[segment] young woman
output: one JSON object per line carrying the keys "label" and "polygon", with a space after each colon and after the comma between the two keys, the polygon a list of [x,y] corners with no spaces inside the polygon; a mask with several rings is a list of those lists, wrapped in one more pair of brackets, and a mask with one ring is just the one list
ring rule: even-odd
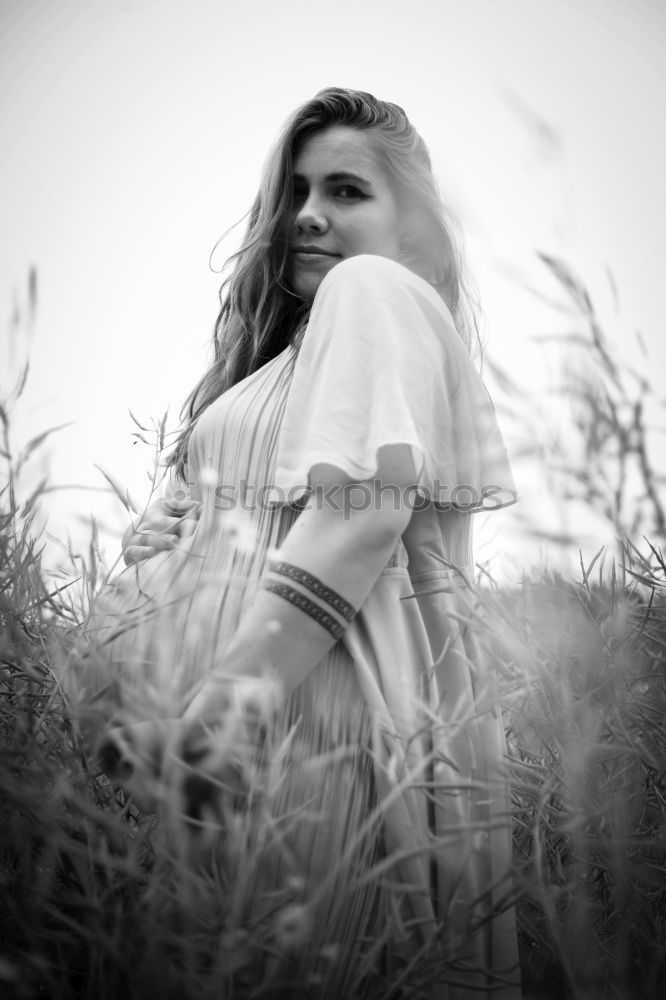
{"label": "young woman", "polygon": [[[472,621],[471,513],[506,505],[517,498],[491,401],[470,357],[470,331],[458,253],[435,184],[426,147],[401,108],[365,93],[332,88],[321,92],[291,115],[270,157],[233,272],[223,286],[214,342],[215,360],[188,399],[185,425],[172,457],[171,494],[125,535],[126,570],[116,579],[96,620],[104,635],[102,685],[90,674],[88,703],[99,707],[99,721],[125,727],[106,766],[132,781],[118,763],[119,746],[138,757],[165,729],[128,725],[155,716],[173,715],[210,750],[205,763],[211,782],[234,773],[238,793],[242,735],[273,775],[264,803],[282,833],[255,846],[250,875],[231,881],[238,919],[280,941],[292,981],[319,997],[381,996],[381,984],[420,974],[428,995],[440,998],[519,997],[515,921],[510,905],[510,813],[502,777],[503,729],[492,691],[492,667],[476,642]],[[275,896],[289,884],[298,895],[289,912],[308,919],[285,939],[275,912]],[[190,813],[201,818],[193,783],[186,783]],[[187,759],[187,738],[175,754]]]}

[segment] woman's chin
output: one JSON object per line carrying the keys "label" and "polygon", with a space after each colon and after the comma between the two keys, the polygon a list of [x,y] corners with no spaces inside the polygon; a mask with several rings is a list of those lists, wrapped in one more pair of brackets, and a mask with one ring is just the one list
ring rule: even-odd
{"label": "woman's chin", "polygon": [[327,260],[325,267],[319,261],[317,266],[308,268],[296,266],[292,268],[291,280],[290,284],[298,296],[310,302],[314,298],[319,287],[324,278],[336,264],[340,262],[340,258],[330,258],[330,264]]}

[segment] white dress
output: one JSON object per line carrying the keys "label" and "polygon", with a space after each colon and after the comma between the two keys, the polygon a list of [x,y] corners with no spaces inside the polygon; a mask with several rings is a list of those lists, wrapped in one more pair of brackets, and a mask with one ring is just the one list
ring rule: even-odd
{"label": "white dress", "polygon": [[195,687],[223,657],[223,650],[254,598],[266,565],[308,500],[308,471],[319,462],[334,465],[359,481],[373,478],[379,448],[393,444],[410,444],[424,501],[347,631],[280,711],[270,735],[271,746],[281,747],[279,791],[271,799],[272,816],[301,817],[285,827],[280,841],[257,847],[252,872],[232,888],[234,921],[275,934],[275,898],[288,885],[296,894],[290,913],[308,913],[306,942],[288,952],[285,969],[310,985],[305,997],[353,997],[354,982],[389,983],[420,970],[430,984],[427,995],[445,1000],[469,997],[519,998],[515,917],[510,907],[490,921],[486,915],[510,892],[511,821],[506,784],[501,775],[504,736],[498,707],[493,699],[492,668],[468,621],[473,602],[470,512],[509,504],[517,498],[506,453],[489,397],[441,299],[427,283],[393,260],[365,255],[340,262],[321,283],[302,339],[222,395],[202,414],[190,442],[187,484],[174,483],[202,502],[201,517],[187,548],[160,554],[119,574],[97,609],[95,626],[106,640],[101,659],[86,681],[89,702],[119,721],[180,713]]}

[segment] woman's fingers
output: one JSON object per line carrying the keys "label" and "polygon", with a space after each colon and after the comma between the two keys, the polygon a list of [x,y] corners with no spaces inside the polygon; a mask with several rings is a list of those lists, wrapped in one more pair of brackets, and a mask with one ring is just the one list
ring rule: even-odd
{"label": "woman's fingers", "polygon": [[200,502],[190,499],[184,499],[180,500],[171,498],[167,498],[162,503],[166,514],[180,518],[186,515],[198,517],[201,505]]}
{"label": "woman's fingers", "polygon": [[199,823],[207,813],[217,815],[221,791],[231,789],[235,799],[242,794],[247,795],[247,788],[239,768],[233,766],[229,760],[215,760],[215,766],[210,768],[211,750],[209,734],[202,728],[178,719],[144,721],[113,728],[107,732],[97,746],[96,757],[101,770],[112,780],[120,784],[144,812],[154,812],[165,797],[173,802],[173,792],[177,797],[183,817]]}
{"label": "woman's fingers", "polygon": [[162,758],[168,742],[168,729],[170,721],[147,720],[142,722],[114,728],[108,731],[97,747],[97,759],[101,768],[108,777],[122,785],[126,791],[144,812],[155,812],[158,801],[158,783],[162,768]]}
{"label": "woman's fingers", "polygon": [[180,521],[181,515],[169,514],[162,510],[158,511],[147,512],[138,524],[136,529],[140,532],[172,532],[174,527]]}
{"label": "woman's fingers", "polygon": [[[247,678],[230,684],[228,704],[212,728],[200,721],[182,718],[148,720],[115,727],[107,731],[97,745],[95,752],[100,768],[109,778],[122,786],[144,812],[155,812],[161,804],[176,807],[184,819],[192,823],[195,829],[210,821],[224,824],[227,813],[243,808],[247,801],[258,764],[257,758],[265,735],[255,719],[247,716],[259,710],[253,699],[249,702],[238,689]],[[258,681],[252,679],[251,685],[253,694]]]}
{"label": "woman's fingers", "polygon": [[158,551],[169,550],[173,548],[177,541],[177,537],[174,532],[160,531],[140,531],[131,537],[129,541],[131,545],[138,546],[151,547]]}
{"label": "woman's fingers", "polygon": [[201,504],[197,500],[168,498],[154,502],[145,512],[133,534],[126,530],[123,541],[123,557],[126,565],[135,564],[149,558],[158,552],[171,549],[179,539],[188,538],[196,528],[201,510]]}
{"label": "woman's fingers", "polygon": [[200,505],[199,501],[187,500],[179,500],[168,498],[154,502],[143,514],[138,526],[140,530],[149,531],[171,531],[176,524],[185,516],[198,516]]}
{"label": "woman's fingers", "polygon": [[152,546],[140,545],[127,545],[123,552],[123,557],[126,565],[135,564],[145,560],[156,554],[156,548]]}
{"label": "woman's fingers", "polygon": [[123,551],[123,555],[126,565],[143,561],[161,551],[170,551],[177,544],[178,538],[173,533],[140,531],[130,537]]}

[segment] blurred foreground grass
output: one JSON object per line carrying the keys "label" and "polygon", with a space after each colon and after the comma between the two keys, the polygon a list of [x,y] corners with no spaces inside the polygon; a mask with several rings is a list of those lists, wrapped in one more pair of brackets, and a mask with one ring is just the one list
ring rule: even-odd
{"label": "blurred foreground grass", "polygon": [[[509,746],[513,796],[515,865],[523,979],[527,996],[650,1000],[662,995],[666,982],[664,918],[666,911],[666,569],[661,551],[653,546],[648,559],[625,542],[623,564],[604,567],[601,555],[574,581],[552,575],[526,576],[518,587],[479,589],[479,628],[499,672]],[[246,927],[234,926],[214,866],[198,863],[187,847],[177,848],[119,789],[91,768],[70,726],[66,702],[56,679],[76,640],[85,608],[101,573],[94,537],[87,558],[78,562],[80,604],[70,599],[66,583],[49,590],[31,528],[39,494],[19,501],[16,478],[10,474],[0,500],[0,812],[0,984],[3,996],[19,998],[188,998],[241,997],[257,952],[298,947],[303,906],[293,886],[278,901],[270,938],[254,939]],[[419,997],[417,983],[396,996]],[[317,996],[316,991],[299,993],[295,986],[284,996]],[[276,995],[256,982],[257,996]],[[384,996],[369,989],[358,996]],[[4,450],[12,467],[8,436]]]}
{"label": "blurred foreground grass", "polygon": [[[650,386],[613,362],[585,290],[561,262],[547,262],[587,327],[583,348],[593,368],[566,385],[576,404],[581,455],[565,468],[567,496],[600,506],[622,543],[611,561],[601,551],[573,580],[549,573],[530,573],[515,587],[497,587],[484,576],[475,624],[498,672],[512,783],[514,860],[523,983],[526,998],[593,1000],[655,1000],[666,991],[666,565],[657,544],[640,551],[629,541],[641,526],[658,539],[664,524],[661,481],[649,461],[642,407]],[[17,1000],[115,1000],[119,997],[189,1000],[278,996],[269,973],[299,950],[307,934],[307,901],[293,880],[276,899],[271,927],[248,928],[236,921],[221,870],[205,856],[211,841],[144,816],[122,790],[98,772],[80,747],[58,679],[76,647],[88,607],[106,576],[94,529],[87,553],[71,557],[71,574],[54,582],[42,569],[35,516],[47,484],[40,480],[23,497],[21,474],[46,437],[41,434],[15,455],[11,448],[8,407],[0,409],[5,470],[0,503],[0,995]],[[425,981],[424,971],[389,991],[367,979],[356,994],[360,1000],[417,1000]],[[226,828],[225,836],[237,844],[239,869],[251,867],[254,830]],[[316,998],[317,977],[308,986],[292,983],[279,996]],[[631,462],[638,468],[640,505],[629,495]],[[336,955],[321,955],[320,982],[330,975]]]}

